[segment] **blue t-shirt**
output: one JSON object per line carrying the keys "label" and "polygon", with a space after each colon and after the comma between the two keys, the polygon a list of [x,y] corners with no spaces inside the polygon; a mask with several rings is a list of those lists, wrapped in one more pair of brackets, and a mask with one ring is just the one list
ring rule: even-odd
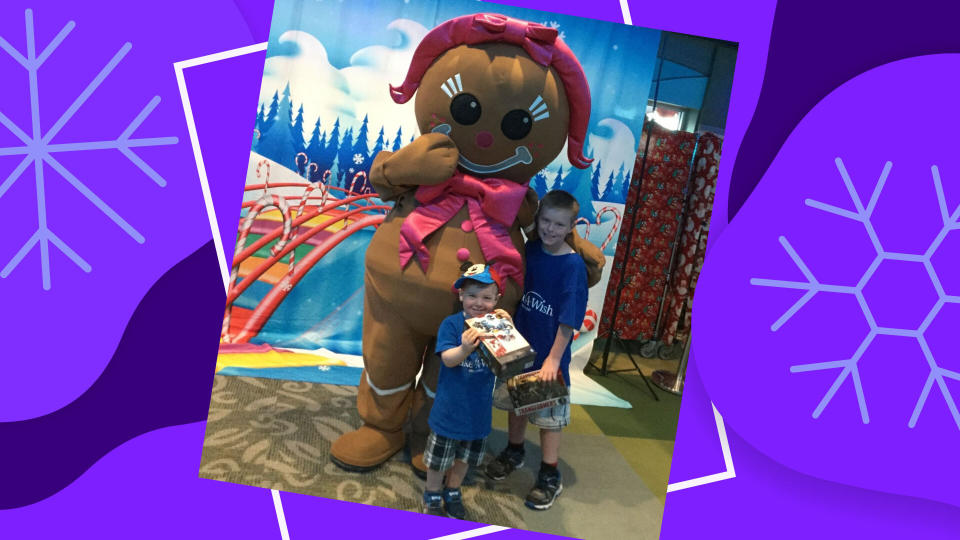
{"label": "blue t-shirt", "polygon": [[[436,394],[429,418],[429,424],[432,430],[439,435],[456,440],[467,441],[482,439],[490,434],[492,419],[492,398],[495,376],[475,351],[459,365],[451,368],[441,362]],[[438,331],[436,352],[439,356],[444,351],[460,346],[465,323],[465,317],[462,311],[444,318]]]}
{"label": "blue t-shirt", "polygon": [[[526,243],[525,291],[514,318],[516,327],[537,352],[536,363],[526,371],[539,370],[554,344],[560,324],[564,324],[576,330],[581,326],[585,315],[588,292],[586,268],[582,257],[576,253],[552,255],[544,251],[541,240],[535,239]],[[562,356],[560,367],[566,384],[570,386],[569,367],[571,356],[571,348],[569,342]]]}

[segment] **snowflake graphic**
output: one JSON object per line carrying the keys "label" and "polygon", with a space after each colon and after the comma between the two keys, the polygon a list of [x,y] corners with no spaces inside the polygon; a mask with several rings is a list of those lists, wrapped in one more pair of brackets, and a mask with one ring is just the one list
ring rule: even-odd
{"label": "snowflake graphic", "polygon": [[[947,295],[931,262],[931,258],[951,230],[960,229],[960,204],[951,215],[948,210],[937,165],[931,167],[942,223],[939,233],[922,254],[901,253],[885,251],[870,219],[892,166],[892,161],[886,163],[866,207],[865,208],[840,157],[835,160],[837,168],[856,209],[854,212],[810,199],[805,200],[805,205],[863,224],[877,255],[854,286],[821,284],[806,265],[785,237],[781,236],[778,241],[806,278],[806,282],[751,278],[751,285],[804,290],[808,291],[770,327],[775,332],[819,292],[825,292],[854,295],[869,326],[869,330],[851,358],[790,366],[791,373],[798,373],[841,368],[840,372],[814,411],[812,416],[817,419],[847,378],[852,379],[862,420],[867,425],[869,419],[858,367],[859,360],[877,335],[898,336],[917,339],[929,369],[929,374],[908,423],[911,428],[915,426],[932,387],[936,383],[955,422],[960,430],[960,413],[946,383],[946,379],[960,380],[960,374],[938,365],[923,334],[946,303],[960,303],[960,296]],[[920,264],[930,280],[938,299],[917,328],[892,328],[879,325],[864,296],[863,290],[884,261],[902,261]]]}
{"label": "snowflake graphic", "polygon": [[363,155],[359,153],[355,153],[353,157],[353,163],[359,165],[363,163],[364,159]]}
{"label": "snowflake graphic", "polygon": [[52,244],[85,272],[91,272],[91,266],[48,226],[43,165],[48,164],[68,183],[138,243],[144,243],[144,237],[58,161],[52,154],[59,152],[117,149],[157,184],[162,187],[166,185],[165,180],[131,150],[132,148],[176,144],[179,140],[175,137],[143,138],[130,138],[134,131],[141,125],[160,102],[160,96],[154,96],[115,140],[52,144],[52,140],[127,54],[133,46],[128,42],[124,44],[45,134],[41,132],[39,111],[38,72],[42,66],[75,27],[74,21],[69,21],[38,56],[37,52],[32,9],[25,10],[27,54],[23,54],[0,36],[0,47],[28,72],[32,127],[30,136],[0,111],[0,123],[25,145],[0,149],[0,155],[24,155],[23,159],[10,175],[0,184],[0,199],[30,166],[34,164],[38,215],[38,228],[0,272],[0,278],[6,278],[35,246],[39,246],[43,290],[50,290],[50,272],[49,249]]}
{"label": "snowflake graphic", "polygon": [[539,24],[546,27],[558,30],[558,36],[562,39],[566,39],[566,34],[560,28],[560,23],[554,19],[550,21],[543,21]]}

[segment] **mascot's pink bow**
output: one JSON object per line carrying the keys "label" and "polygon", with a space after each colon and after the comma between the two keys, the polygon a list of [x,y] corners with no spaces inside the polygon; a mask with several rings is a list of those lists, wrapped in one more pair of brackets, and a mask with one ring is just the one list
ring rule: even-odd
{"label": "mascot's pink bow", "polygon": [[473,21],[474,25],[473,32],[487,32],[492,35],[500,35],[498,40],[522,47],[532,59],[542,65],[549,65],[553,55],[553,46],[558,34],[557,29],[530,22],[505,17],[498,14],[485,13],[476,15]]}
{"label": "mascot's pink bow", "polygon": [[411,258],[416,254],[421,267],[425,272],[429,264],[430,254],[424,243],[425,238],[453,218],[463,205],[467,205],[471,223],[478,238],[485,259],[503,278],[512,277],[521,287],[523,283],[522,262],[510,236],[509,229],[515,219],[527,190],[527,186],[496,178],[478,178],[458,171],[448,180],[438,185],[418,187],[416,198],[422,204],[405,219],[400,231],[399,252],[401,268],[405,267]]}

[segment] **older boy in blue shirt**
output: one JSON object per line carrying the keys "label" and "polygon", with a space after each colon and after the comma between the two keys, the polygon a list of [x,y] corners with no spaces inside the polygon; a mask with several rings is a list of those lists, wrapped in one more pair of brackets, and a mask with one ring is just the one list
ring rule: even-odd
{"label": "older boy in blue shirt", "polygon": [[[566,384],[570,385],[569,369],[572,336],[575,328],[581,325],[585,314],[588,291],[586,267],[582,258],[564,240],[573,229],[580,208],[577,200],[566,191],[549,191],[541,201],[535,221],[539,238],[526,242],[525,293],[515,315],[515,326],[537,352],[537,362],[528,371],[538,370],[541,380],[552,381],[561,373]],[[568,425],[570,420],[569,403],[535,411],[527,417],[514,415],[505,397],[506,385],[500,385],[497,392],[496,406],[508,409],[508,446],[484,470],[492,480],[501,480],[523,464],[525,432],[528,421],[540,428],[540,439],[543,458],[536,482],[524,502],[531,509],[544,510],[550,507],[563,489],[561,474],[557,468],[562,428]]]}

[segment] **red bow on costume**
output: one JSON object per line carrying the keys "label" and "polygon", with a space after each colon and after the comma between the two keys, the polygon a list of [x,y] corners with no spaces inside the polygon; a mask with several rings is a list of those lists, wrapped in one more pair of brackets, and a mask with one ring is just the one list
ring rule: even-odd
{"label": "red bow on costume", "polygon": [[527,186],[498,178],[479,178],[457,171],[451,178],[440,184],[432,186],[421,186],[417,189],[416,197],[420,204],[405,220],[400,230],[399,255],[401,268],[405,267],[415,254],[424,272],[429,264],[430,255],[423,240],[446,223],[466,204],[472,224],[487,263],[504,278],[511,277],[522,287],[521,259],[508,232],[516,217],[527,190]]}
{"label": "red bow on costume", "polygon": [[553,45],[558,35],[557,29],[544,26],[539,24],[506,17],[498,14],[483,13],[476,15],[473,21],[474,25],[473,31],[486,32],[493,34],[502,34],[502,40],[511,44],[521,46],[533,60],[542,65],[549,65],[553,56]]}

